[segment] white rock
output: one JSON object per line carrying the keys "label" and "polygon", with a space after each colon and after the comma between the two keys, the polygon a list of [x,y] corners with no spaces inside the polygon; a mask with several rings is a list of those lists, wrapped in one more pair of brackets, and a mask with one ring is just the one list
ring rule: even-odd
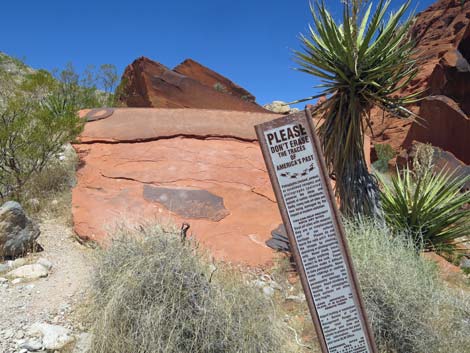
{"label": "white rock", "polygon": [[254,282],[253,280],[253,285],[258,288],[262,288],[266,286],[266,283],[260,280],[255,280]]}
{"label": "white rock", "polygon": [[43,347],[47,350],[59,350],[66,346],[74,341],[74,338],[70,335],[70,331],[62,326],[52,325],[44,323],[36,323],[30,327],[30,331],[29,331],[31,335],[39,335],[42,339],[42,343]]}
{"label": "white rock", "polygon": [[28,351],[32,351],[33,352],[41,350],[43,347],[42,343],[40,341],[36,340],[30,340],[25,342],[20,345],[20,348],[25,349]]}
{"label": "white rock", "polygon": [[3,332],[4,339],[5,338],[7,339],[13,337],[14,333],[15,332],[11,329],[8,329],[4,331]]}
{"label": "white rock", "polygon": [[286,102],[280,101],[273,101],[272,103],[264,105],[263,107],[266,109],[276,113],[280,113],[284,114],[289,113],[291,112],[291,108]]}
{"label": "white rock", "polygon": [[0,264],[0,273],[6,272],[10,270],[11,269],[9,265],[6,263],[2,263],[4,264]]}
{"label": "white rock", "polygon": [[0,284],[3,284],[8,282],[8,280],[6,278],[0,277]]}
{"label": "white rock", "polygon": [[20,339],[24,338],[25,333],[23,332],[25,331],[20,330],[19,329],[16,333],[15,337],[18,339]]}
{"label": "white rock", "polygon": [[267,286],[263,288],[263,292],[266,296],[270,297],[274,295],[274,289],[271,287]]}
{"label": "white rock", "polygon": [[298,295],[300,296],[293,295],[289,295],[291,296],[286,297],[286,300],[291,301],[298,302],[296,303],[301,303],[305,302],[306,299],[304,295]]}
{"label": "white rock", "polygon": [[12,284],[15,285],[23,282],[25,280],[22,278],[14,278],[16,279],[12,280]]}
{"label": "white rock", "polygon": [[13,261],[9,261],[8,264],[9,265],[11,269],[15,269],[19,267],[23,266],[27,264],[27,260],[24,258],[18,258]]}
{"label": "white rock", "polygon": [[45,267],[46,269],[51,270],[53,266],[53,265],[48,259],[44,258],[39,258],[37,262],[36,263],[41,265]]}
{"label": "white rock", "polygon": [[7,273],[7,276],[16,278],[33,279],[37,279],[43,277],[47,277],[48,273],[48,272],[47,268],[39,264],[32,264],[30,265],[25,265]]}

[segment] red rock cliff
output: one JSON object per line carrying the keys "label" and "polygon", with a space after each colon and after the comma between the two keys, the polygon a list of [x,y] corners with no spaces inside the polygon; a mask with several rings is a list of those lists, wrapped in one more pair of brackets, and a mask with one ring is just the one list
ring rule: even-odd
{"label": "red rock cliff", "polygon": [[413,140],[430,143],[445,150],[452,152],[455,156],[467,163],[470,163],[470,150],[467,146],[470,135],[470,30],[470,2],[466,2],[462,7],[460,0],[440,0],[424,11],[417,15],[416,22],[412,30],[412,35],[417,42],[419,55],[423,57],[418,76],[405,91],[414,92],[425,90],[425,99],[412,109],[422,117],[420,124],[393,118],[382,120],[382,115],[376,112],[374,119],[374,141],[390,143],[394,148],[404,147],[409,148]]}

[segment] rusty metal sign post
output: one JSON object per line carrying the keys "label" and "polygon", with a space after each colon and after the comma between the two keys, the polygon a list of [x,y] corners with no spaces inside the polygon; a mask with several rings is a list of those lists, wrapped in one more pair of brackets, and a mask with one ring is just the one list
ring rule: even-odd
{"label": "rusty metal sign post", "polygon": [[340,218],[319,143],[309,111],[300,112],[258,125],[255,127],[289,240],[291,249],[295,260],[322,351],[326,353],[378,353],[367,319]]}

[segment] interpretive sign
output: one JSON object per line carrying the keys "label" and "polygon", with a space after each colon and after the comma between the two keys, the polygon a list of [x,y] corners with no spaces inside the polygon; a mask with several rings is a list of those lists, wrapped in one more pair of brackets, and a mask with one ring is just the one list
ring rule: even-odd
{"label": "interpretive sign", "polygon": [[309,111],[307,110],[255,126],[257,134],[289,239],[291,251],[294,256],[323,353],[377,353],[371,330],[367,321],[346,241],[319,144]]}

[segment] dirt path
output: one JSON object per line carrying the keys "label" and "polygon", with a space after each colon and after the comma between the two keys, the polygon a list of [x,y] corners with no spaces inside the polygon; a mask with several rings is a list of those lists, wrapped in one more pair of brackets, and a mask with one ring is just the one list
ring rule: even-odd
{"label": "dirt path", "polygon": [[73,311],[77,304],[84,300],[91,269],[92,250],[78,243],[74,238],[70,227],[55,220],[46,220],[40,223],[41,230],[40,243],[45,250],[27,258],[27,262],[34,262],[41,258],[47,259],[52,265],[48,277],[13,285],[11,279],[8,283],[0,284],[0,353],[28,352],[21,349],[20,344],[27,338],[26,333],[31,325],[38,322],[59,325],[71,329],[74,334],[80,333],[82,326],[72,323]]}

